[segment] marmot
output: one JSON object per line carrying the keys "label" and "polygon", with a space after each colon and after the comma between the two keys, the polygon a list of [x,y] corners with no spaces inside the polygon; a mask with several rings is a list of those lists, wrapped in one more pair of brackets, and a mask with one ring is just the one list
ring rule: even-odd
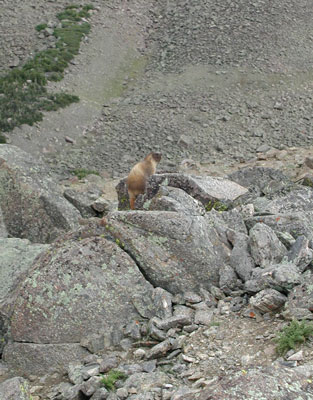
{"label": "marmot", "polygon": [[149,176],[153,175],[156,171],[156,165],[160,162],[161,158],[161,154],[152,152],[146,156],[144,160],[136,164],[131,170],[128,176],[127,181],[127,185],[130,203],[130,207],[133,211],[135,208],[135,201],[137,196],[144,193],[146,186],[146,182]]}

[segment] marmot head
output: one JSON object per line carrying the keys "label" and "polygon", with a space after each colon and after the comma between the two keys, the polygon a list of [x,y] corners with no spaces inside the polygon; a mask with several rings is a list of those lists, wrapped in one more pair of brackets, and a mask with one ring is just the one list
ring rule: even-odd
{"label": "marmot head", "polygon": [[152,152],[150,153],[146,156],[145,160],[149,160],[153,159],[155,162],[159,163],[162,157],[162,155],[163,154],[159,153]]}

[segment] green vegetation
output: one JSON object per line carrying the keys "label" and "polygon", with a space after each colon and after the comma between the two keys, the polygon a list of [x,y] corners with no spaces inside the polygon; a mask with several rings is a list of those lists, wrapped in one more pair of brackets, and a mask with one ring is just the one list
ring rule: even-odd
{"label": "green vegetation", "polygon": [[[50,48],[37,53],[33,58],[28,61],[20,68],[15,68],[0,77],[0,132],[7,132],[23,124],[32,124],[43,119],[42,111],[50,111],[59,109],[79,100],[77,96],[64,93],[48,94],[46,87],[48,81],[58,81],[62,79],[64,70],[67,68],[69,62],[78,54],[80,43],[83,37],[89,33],[90,29],[90,24],[81,19],[89,18],[89,12],[93,7],[89,5],[81,7],[73,5],[66,7],[64,11],[57,15],[60,22],[61,26],[54,29],[54,36],[57,38],[55,48]],[[47,24],[40,24],[36,26],[36,30],[40,31],[46,28]]]}
{"label": "green vegetation", "polygon": [[226,211],[228,210],[228,206],[225,204],[221,202],[217,201],[213,202],[214,201],[210,201],[206,204],[205,209],[208,212],[214,209],[217,211],[221,212]]}
{"label": "green vegetation", "polygon": [[313,324],[306,321],[302,321],[292,320],[290,324],[282,329],[278,334],[275,340],[277,344],[276,350],[279,355],[283,355],[291,349],[296,349],[297,345],[305,342],[309,337],[313,335]]}
{"label": "green vegetation", "polygon": [[83,168],[78,168],[80,169],[75,169],[73,172],[78,178],[80,180],[84,178],[88,175],[94,174],[99,176],[99,173],[97,171],[85,169]]}
{"label": "green vegetation", "polygon": [[37,25],[35,28],[39,33],[40,31],[45,29],[46,27],[47,29],[47,24],[45,23],[44,23]]}
{"label": "green vegetation", "polygon": [[115,384],[117,380],[124,380],[126,379],[126,375],[122,372],[118,370],[110,370],[108,374],[104,376],[101,380],[101,382],[108,391],[112,391],[115,390]]}

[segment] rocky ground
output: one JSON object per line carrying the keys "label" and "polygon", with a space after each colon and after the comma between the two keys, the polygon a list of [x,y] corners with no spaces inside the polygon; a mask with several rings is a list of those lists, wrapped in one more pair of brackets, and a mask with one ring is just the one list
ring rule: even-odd
{"label": "rocky ground", "polygon": [[[96,1],[83,1],[96,7],[91,20],[92,32],[82,45],[80,53],[70,66],[63,81],[57,84],[51,84],[51,90],[64,89],[79,95],[82,101],[58,112],[46,114],[44,121],[32,127],[23,126],[7,134],[8,142],[18,146],[47,163],[57,179],[70,186],[71,171],[76,168],[96,169],[103,178],[105,196],[114,200],[114,179],[122,177],[136,161],[151,150],[162,151],[163,158],[160,168],[166,170],[180,169],[200,174],[223,175],[244,166],[259,165],[277,167],[295,180],[302,178],[312,167],[313,134],[312,129],[313,107],[312,59],[313,47],[312,7],[307,0],[278,2],[256,0],[235,2],[199,1],[194,5],[186,1]],[[277,358],[272,338],[284,322],[274,315],[268,320],[245,317],[227,309],[216,317],[217,325],[200,329],[189,335],[185,349],[189,371],[183,376],[180,370],[174,371],[174,383],[198,388],[222,373],[257,365],[268,366]],[[56,13],[62,10],[68,2],[61,0],[41,3],[37,1],[3,0],[0,5],[0,34],[3,39],[0,44],[0,71],[19,65],[35,52],[52,44],[51,38],[37,33],[33,28],[40,23],[55,20]],[[304,348],[302,363],[313,361],[312,345]],[[45,383],[33,380],[34,396],[42,392]],[[6,379],[11,372],[0,368],[0,380]]]}

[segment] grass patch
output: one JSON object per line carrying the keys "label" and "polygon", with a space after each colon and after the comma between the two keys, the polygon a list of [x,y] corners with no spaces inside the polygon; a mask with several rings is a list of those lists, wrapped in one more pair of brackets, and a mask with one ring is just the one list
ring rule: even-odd
{"label": "grass patch", "polygon": [[101,379],[101,382],[105,388],[109,391],[111,391],[115,390],[115,385],[116,381],[120,380],[124,380],[126,379],[126,375],[122,372],[118,370],[111,370],[110,372]]}
{"label": "grass patch", "polygon": [[[54,35],[56,38],[56,47],[47,49],[37,53],[34,57],[27,62],[20,68],[15,68],[0,77],[0,132],[7,132],[12,130],[17,126],[24,124],[32,125],[36,122],[41,121],[43,117],[42,111],[53,111],[65,107],[71,103],[79,101],[79,97],[64,93],[48,94],[46,87],[48,81],[58,81],[63,78],[63,74],[69,63],[78,53],[82,38],[90,32],[90,25],[86,20],[89,16],[89,12],[93,7],[89,5],[81,7],[81,6],[72,5],[67,7],[63,12],[57,15],[62,27],[54,28]],[[46,28],[47,24],[38,24],[35,29],[40,31]]]}
{"label": "grass patch", "polygon": [[278,334],[275,340],[277,344],[276,350],[279,355],[283,355],[291,349],[295,349],[300,344],[304,343],[309,337],[313,335],[313,324],[306,321],[302,321],[292,320],[290,324],[282,329]]}
{"label": "grass patch", "polygon": [[90,175],[92,174],[100,176],[100,175],[97,171],[93,170],[89,170],[84,168],[78,168],[80,169],[75,169],[73,172],[73,174],[77,176],[79,180],[80,180],[84,178],[88,175]]}

